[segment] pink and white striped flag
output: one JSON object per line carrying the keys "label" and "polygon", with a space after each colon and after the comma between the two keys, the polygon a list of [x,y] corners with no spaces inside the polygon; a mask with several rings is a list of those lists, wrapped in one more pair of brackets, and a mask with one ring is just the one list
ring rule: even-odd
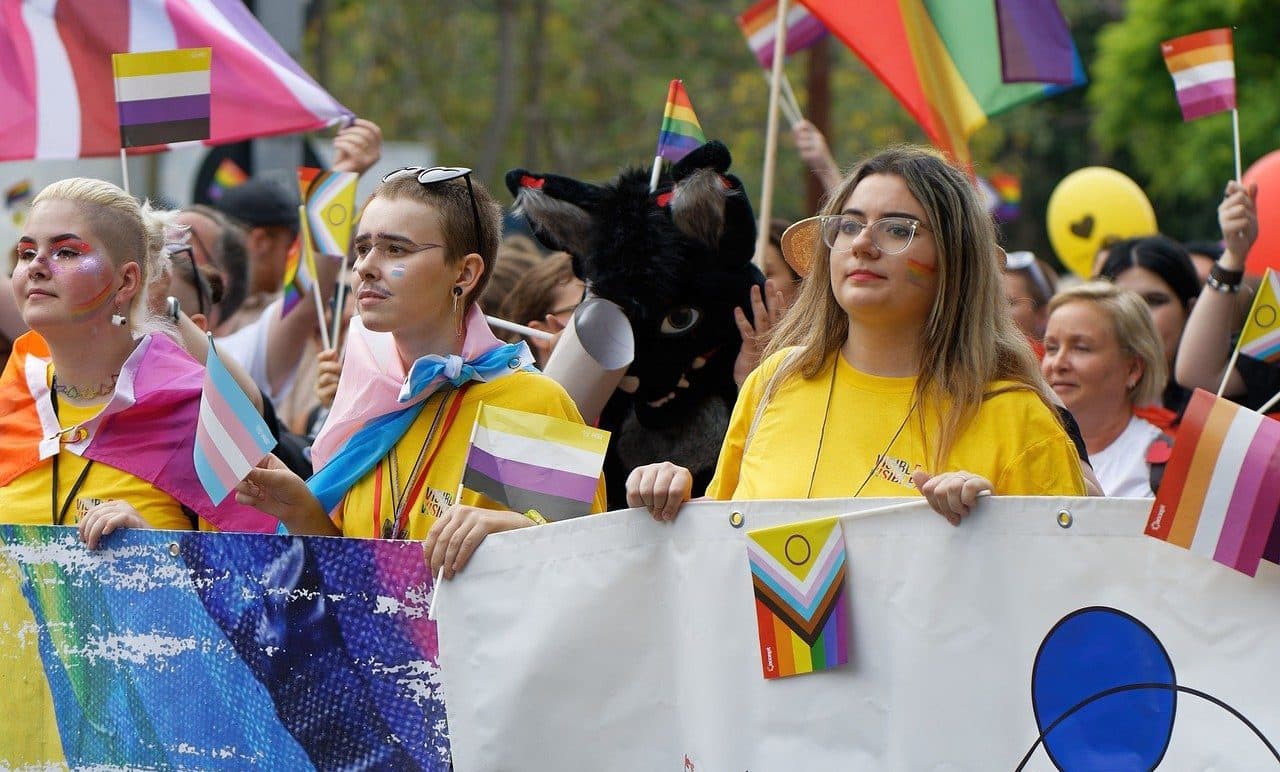
{"label": "pink and white striped flag", "polygon": [[225,367],[211,342],[206,365],[206,374],[202,393],[193,454],[195,469],[200,480],[213,503],[221,503],[231,491],[276,444],[268,425]]}
{"label": "pink and white striped flag", "polygon": [[1236,108],[1234,50],[1231,28],[1223,28],[1198,32],[1161,43],[1161,52],[1175,85],[1176,94],[1185,121]]}
{"label": "pink and white striped flag", "polygon": [[117,155],[121,146],[112,67],[112,54],[206,47],[212,48],[210,146],[259,137],[316,130],[348,117],[351,113],[315,82],[262,27],[240,0],[0,0],[0,129],[0,160],[59,159]]}

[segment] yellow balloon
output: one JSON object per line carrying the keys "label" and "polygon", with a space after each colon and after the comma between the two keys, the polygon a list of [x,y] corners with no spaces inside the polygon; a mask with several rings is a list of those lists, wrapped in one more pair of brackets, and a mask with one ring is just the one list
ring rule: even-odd
{"label": "yellow balloon", "polygon": [[1120,172],[1106,167],[1087,167],[1073,172],[1062,179],[1051,194],[1047,208],[1047,227],[1051,243],[1061,263],[1080,278],[1092,277],[1095,258],[1100,250],[1118,240],[1156,234],[1158,230],[1155,213],[1145,193],[1132,179]]}

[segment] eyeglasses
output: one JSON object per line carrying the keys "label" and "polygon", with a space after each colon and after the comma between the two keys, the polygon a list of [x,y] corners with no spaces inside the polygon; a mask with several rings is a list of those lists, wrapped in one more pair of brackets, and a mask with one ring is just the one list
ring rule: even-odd
{"label": "eyeglasses", "polygon": [[424,186],[445,182],[461,177],[465,179],[473,216],[473,230],[475,242],[475,253],[481,253],[481,228],[478,207],[470,177],[472,170],[464,167],[431,167],[409,166],[390,172],[382,177],[382,183],[411,176],[415,176],[418,182]]}
{"label": "eyeglasses", "polygon": [[885,254],[897,254],[906,250],[910,245],[918,228],[932,229],[918,220],[905,217],[885,217],[868,224],[863,223],[849,215],[822,215],[820,222],[824,243],[831,249],[848,249],[853,241],[866,229],[870,228],[870,238],[874,246]]}
{"label": "eyeglasses", "polygon": [[198,312],[202,315],[206,314],[206,297],[212,303],[212,293],[201,273],[195,259],[193,249],[188,244],[178,244],[165,244],[165,251],[171,263],[175,265],[174,258],[184,255],[190,266],[192,274],[192,281],[196,289]]}

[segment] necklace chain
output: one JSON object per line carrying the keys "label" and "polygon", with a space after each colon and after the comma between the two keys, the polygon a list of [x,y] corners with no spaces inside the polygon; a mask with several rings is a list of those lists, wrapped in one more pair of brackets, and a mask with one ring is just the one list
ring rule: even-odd
{"label": "necklace chain", "polygon": [[55,393],[60,394],[68,399],[84,401],[97,399],[114,393],[119,373],[115,373],[110,376],[109,382],[105,381],[94,387],[81,387],[74,384],[64,384],[59,382],[55,376],[52,383],[52,389]]}

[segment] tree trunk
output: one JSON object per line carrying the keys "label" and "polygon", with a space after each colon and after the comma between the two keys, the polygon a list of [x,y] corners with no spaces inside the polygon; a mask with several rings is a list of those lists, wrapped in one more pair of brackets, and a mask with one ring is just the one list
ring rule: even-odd
{"label": "tree trunk", "polygon": [[498,33],[498,43],[500,56],[499,73],[495,91],[493,115],[482,145],[476,171],[479,179],[490,182],[495,174],[501,153],[509,137],[511,122],[514,118],[515,98],[514,84],[516,77],[516,34],[518,19],[518,12],[515,0],[498,0],[497,4],[499,28]]}

